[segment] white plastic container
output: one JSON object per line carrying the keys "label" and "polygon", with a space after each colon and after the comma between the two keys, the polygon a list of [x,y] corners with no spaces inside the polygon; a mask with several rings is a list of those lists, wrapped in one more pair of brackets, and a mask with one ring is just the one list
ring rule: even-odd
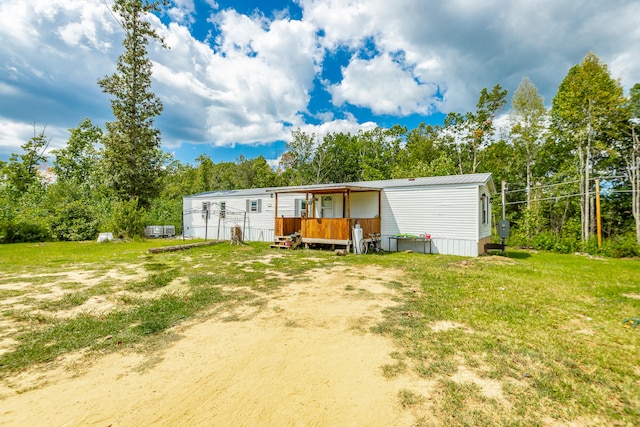
{"label": "white plastic container", "polygon": [[358,254],[362,253],[360,251],[360,246],[363,236],[363,229],[357,226],[353,228],[354,246],[354,253]]}

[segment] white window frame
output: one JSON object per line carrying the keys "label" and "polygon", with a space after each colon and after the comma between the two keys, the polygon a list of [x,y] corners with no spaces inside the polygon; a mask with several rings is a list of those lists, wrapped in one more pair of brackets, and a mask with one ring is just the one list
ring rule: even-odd
{"label": "white window frame", "polygon": [[295,208],[294,217],[304,217],[306,216],[307,208],[308,201],[305,199],[295,199]]}
{"label": "white window frame", "polygon": [[260,199],[247,199],[246,202],[246,209],[247,213],[261,213],[262,211],[262,200]]}

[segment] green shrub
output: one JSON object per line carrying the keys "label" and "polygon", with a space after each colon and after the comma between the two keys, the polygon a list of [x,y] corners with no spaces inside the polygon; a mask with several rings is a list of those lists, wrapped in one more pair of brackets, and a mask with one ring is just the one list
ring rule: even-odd
{"label": "green shrub", "polygon": [[30,221],[16,220],[5,220],[0,225],[0,243],[22,243],[46,241],[51,239],[51,233],[49,227],[44,224]]}
{"label": "green shrub", "polygon": [[617,258],[634,257],[640,257],[640,244],[637,243],[635,235],[632,233],[624,235],[619,235],[604,241],[602,245],[601,251],[605,256]]}
{"label": "green shrub", "polygon": [[51,226],[52,231],[58,240],[65,241],[76,241],[91,240],[95,239],[99,232],[98,223],[93,210],[88,204],[80,199],[58,207],[54,213]]}
{"label": "green shrub", "polygon": [[114,234],[132,238],[142,236],[144,231],[145,224],[146,210],[138,205],[138,199],[132,199],[130,200],[120,201],[114,202],[112,207],[109,227]]}
{"label": "green shrub", "polygon": [[554,233],[550,232],[543,232],[543,233],[536,234],[532,240],[532,246],[536,249],[552,251],[556,249],[558,242],[558,238]]}

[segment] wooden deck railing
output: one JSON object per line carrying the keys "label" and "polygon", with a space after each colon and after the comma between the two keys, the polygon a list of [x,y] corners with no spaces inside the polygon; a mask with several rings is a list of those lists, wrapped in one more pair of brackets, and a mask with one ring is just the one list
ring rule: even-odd
{"label": "wooden deck railing", "polygon": [[275,226],[274,231],[276,236],[283,236],[290,235],[297,232],[300,232],[302,228],[302,218],[298,217],[279,217],[275,219]]}
{"label": "wooden deck railing", "polygon": [[370,234],[377,233],[381,233],[381,225],[380,218],[351,218],[351,228],[355,227],[356,222],[359,224],[363,231],[363,237],[368,238]]}
{"label": "wooden deck railing", "polygon": [[352,240],[351,231],[357,222],[363,230],[363,236],[367,238],[369,233],[380,233],[381,229],[380,218],[316,218],[280,217],[275,219],[275,236],[285,236],[300,231],[303,238],[334,240]]}
{"label": "wooden deck railing", "polygon": [[350,240],[349,218],[307,218],[302,220],[302,238],[336,240]]}

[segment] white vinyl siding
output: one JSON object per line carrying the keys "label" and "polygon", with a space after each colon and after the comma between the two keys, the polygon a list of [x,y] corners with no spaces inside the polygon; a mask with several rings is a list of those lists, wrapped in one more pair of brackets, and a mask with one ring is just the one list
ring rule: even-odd
{"label": "white vinyl siding", "polygon": [[[287,193],[282,194],[278,195],[278,217],[297,217],[296,200],[305,199],[305,194]],[[275,204],[275,199],[273,199],[273,200]],[[311,200],[308,201],[311,203]]]}
{"label": "white vinyl siding", "polygon": [[429,234],[433,237],[444,237],[454,239],[466,239],[477,240],[477,204],[476,199],[477,187],[457,188],[445,187],[431,188],[388,189],[383,192],[382,203],[382,219],[385,234],[407,233],[412,234]]}
{"label": "white vinyl siding", "polygon": [[350,195],[351,204],[350,215],[353,218],[374,218],[379,214],[378,209],[378,191],[372,192],[352,192]]}
{"label": "white vinyl siding", "polygon": [[479,191],[478,200],[480,204],[482,194],[486,194],[486,213],[487,217],[485,222],[483,222],[482,211],[482,206],[480,206],[479,213],[479,222],[478,220],[479,228],[478,232],[479,234],[479,240],[491,236],[492,228],[492,205],[491,200],[492,196],[490,190],[484,185],[479,187]]}
{"label": "white vinyl siding", "polygon": [[[184,198],[184,230],[185,236],[202,238],[226,240],[230,239],[232,226],[240,226],[243,230],[243,239],[249,241],[274,241],[275,195],[263,193],[249,196],[240,194],[236,196],[227,194],[217,197],[213,194],[198,195]],[[196,215],[188,213],[195,207],[201,207],[205,203],[210,203],[210,219],[206,222],[200,214]],[[252,205],[257,206],[258,212],[250,212]],[[223,218],[219,214],[223,206],[225,214]]]}
{"label": "white vinyl siding", "polygon": [[425,188],[418,187],[385,189],[382,196],[382,224],[383,246],[388,247],[388,237],[396,234],[431,235],[433,253],[453,254],[473,256],[477,255],[478,229],[478,202],[476,197],[478,188],[475,184],[468,186],[437,186]]}
{"label": "white vinyl siding", "polygon": [[[492,230],[491,203],[487,208],[487,221],[483,223],[481,197],[484,192],[489,199],[495,192],[490,174],[479,175],[436,177],[356,183],[360,186],[370,186],[373,191],[354,191],[350,193],[350,218],[371,218],[378,215],[378,196],[380,201],[381,230],[383,247],[389,250],[389,237],[399,233],[419,235],[431,234],[431,251],[435,253],[477,257],[483,239],[488,239]],[[276,195],[264,189],[246,190],[219,191],[188,196],[183,199],[184,236],[205,237],[205,224],[207,239],[229,239],[231,226],[242,226],[245,240],[273,242],[276,208]],[[301,201],[307,198],[305,190],[318,186],[300,187],[300,192],[278,194],[277,215],[287,217],[299,217],[301,213]],[[332,217],[344,218],[345,197],[344,193],[332,193]],[[325,194],[316,194],[315,215],[311,212],[312,200],[309,194],[309,216],[320,217],[321,199]],[[401,249],[423,250],[422,243],[404,241],[401,245]],[[203,203],[210,204],[210,216],[207,222],[202,213]],[[225,203],[226,217],[221,219],[219,215],[221,202]],[[259,206],[258,212],[250,212],[255,205]],[[377,188],[382,188],[382,192],[378,195]],[[390,243],[395,251],[395,241]]]}

